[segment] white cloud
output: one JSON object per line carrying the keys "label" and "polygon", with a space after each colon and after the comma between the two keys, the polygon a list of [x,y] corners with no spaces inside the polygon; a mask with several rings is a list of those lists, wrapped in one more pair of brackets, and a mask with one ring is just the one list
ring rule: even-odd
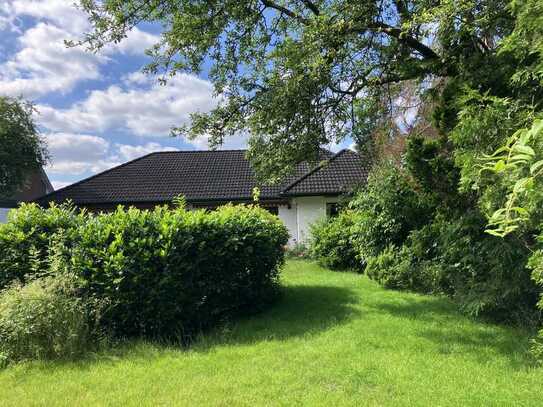
{"label": "white cloud", "polygon": [[60,181],[51,181],[52,184],[55,190],[57,190],[63,188],[72,184],[72,182]]}
{"label": "white cloud", "polygon": [[110,144],[108,141],[101,137],[83,134],[61,133],[50,133],[45,135],[48,147],[52,160],[47,170],[52,173],[67,175],[79,175],[89,171],[92,172],[97,172],[114,165],[115,161],[108,155]]}
{"label": "white cloud", "polygon": [[36,19],[50,22],[72,33],[81,33],[89,28],[89,23],[84,13],[74,7],[73,1],[67,0],[8,0],[3,9],[5,16],[9,18],[14,19],[24,16],[32,17]]}
{"label": "white cloud", "polygon": [[150,142],[144,145],[136,145],[116,144],[116,149],[117,147],[119,157],[125,161],[129,161],[148,154],[153,152],[162,151],[176,151],[179,149],[172,147],[162,146],[161,144],[152,142]]}
{"label": "white cloud", "polygon": [[122,129],[132,134],[148,137],[168,135],[171,127],[189,122],[190,113],[197,111],[209,111],[216,104],[211,83],[188,74],[180,74],[170,79],[166,85],[159,85],[155,78],[146,78],[137,74],[127,76],[122,86],[114,85],[104,90],[93,90],[86,99],[66,109],[56,109],[48,105],[41,105],[37,106],[40,113],[39,120],[46,127],[55,131],[75,132],[104,131],[112,129]]}
{"label": "white cloud", "polygon": [[21,95],[32,98],[41,95],[53,92],[66,92],[72,89],[80,80],[96,79],[100,78],[98,64],[104,61],[104,57],[86,53],[83,49],[66,48],[62,40],[68,38],[67,32],[55,26],[39,22],[36,26],[27,30],[23,35],[18,38],[18,42],[21,48],[12,58],[0,66],[0,93],[16,96]]}
{"label": "white cloud", "polygon": [[119,53],[129,55],[140,55],[147,49],[159,42],[159,37],[157,36],[141,30],[139,28],[135,27],[128,33],[126,38],[119,43],[108,46],[103,50],[103,53],[108,54],[112,54]]}
{"label": "white cloud", "polygon": [[78,83],[85,80],[101,79],[100,67],[116,54],[138,55],[158,41],[159,37],[136,28],[129,33],[126,39],[117,44],[106,47],[100,54],[87,53],[83,47],[67,48],[64,41],[81,38],[82,34],[91,28],[84,13],[73,6],[72,2],[64,0],[9,0],[0,7],[0,30],[10,29],[19,32],[17,21],[24,16],[35,18],[35,24],[20,34],[17,40],[17,51],[0,65],[0,93],[15,96],[22,95],[29,98],[34,98],[53,92],[68,93]]}
{"label": "white cloud", "polygon": [[101,137],[83,134],[59,133],[51,133],[44,135],[50,152],[53,156],[55,160],[65,160],[69,159],[78,161],[82,160],[93,161],[104,157],[108,150],[110,145],[108,141]]}

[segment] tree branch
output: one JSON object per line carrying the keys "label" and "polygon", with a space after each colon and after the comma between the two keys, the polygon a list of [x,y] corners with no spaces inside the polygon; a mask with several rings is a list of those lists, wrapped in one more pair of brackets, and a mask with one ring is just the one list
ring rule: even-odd
{"label": "tree branch", "polygon": [[397,83],[418,78],[422,74],[432,74],[433,72],[429,69],[424,69],[422,68],[404,75],[398,74],[390,74],[385,76],[369,78],[367,77],[358,78],[351,83],[347,90],[335,87],[334,85],[328,85],[329,89],[338,94],[347,95],[354,97],[367,86],[371,84],[373,86],[381,86],[393,83]]}
{"label": "tree branch", "polygon": [[274,9],[278,11],[283,14],[295,19],[304,24],[308,24],[308,20],[302,16],[301,16],[287,8],[280,5],[270,0],[261,0],[261,3],[266,7]]}
{"label": "tree branch", "polygon": [[308,0],[302,0],[302,1],[314,14],[318,16],[320,13],[320,11],[318,7],[312,1]]}
{"label": "tree branch", "polygon": [[425,59],[434,59],[439,60],[440,56],[429,47],[425,45],[421,42],[413,37],[407,34],[400,29],[387,24],[378,22],[366,27],[359,29],[361,31],[365,31],[365,29],[372,30],[376,30],[384,33],[392,37],[397,39],[399,42],[404,44],[420,53]]}
{"label": "tree branch", "polygon": [[409,18],[409,14],[408,9],[406,5],[404,0],[396,0],[394,1],[396,8],[396,9],[402,20],[406,20]]}

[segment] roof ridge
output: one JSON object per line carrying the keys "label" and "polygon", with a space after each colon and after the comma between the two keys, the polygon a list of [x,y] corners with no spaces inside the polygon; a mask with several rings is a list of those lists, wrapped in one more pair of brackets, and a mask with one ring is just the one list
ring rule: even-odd
{"label": "roof ridge", "polygon": [[133,163],[141,160],[157,153],[158,152],[152,152],[142,156],[126,162],[110,168],[98,173],[85,178],[74,183],[58,189],[34,199],[33,201],[40,201],[46,198],[48,198],[59,192],[68,190],[78,185],[113,171],[126,166]]}
{"label": "roof ridge", "polygon": [[342,149],[331,157],[322,161],[320,164],[292,182],[283,189],[281,190],[281,194],[285,193],[285,192],[294,187],[294,186],[310,176],[321,169],[325,166],[324,162],[326,162],[326,166],[327,165],[347,150],[348,149]]}
{"label": "roof ridge", "polygon": [[214,150],[210,149],[208,150],[170,150],[158,151],[152,152],[146,155],[156,154],[171,153],[197,153],[218,152],[244,152],[248,150],[246,149],[236,149]]}

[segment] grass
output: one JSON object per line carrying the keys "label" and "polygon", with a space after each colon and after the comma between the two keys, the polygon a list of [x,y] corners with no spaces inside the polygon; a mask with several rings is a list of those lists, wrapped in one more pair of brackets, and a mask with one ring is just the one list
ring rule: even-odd
{"label": "grass", "polygon": [[486,324],[465,318],[447,299],[383,290],[363,276],[349,273],[334,273],[304,261],[288,261],[284,274],[285,294],[281,302],[266,313],[235,323],[202,337],[188,350],[145,343],[136,343],[94,356],[88,360],[75,363],[26,363],[0,371],[0,405],[5,406],[38,405],[80,406],[123,405],[188,405],[244,406],[267,405],[373,405],[378,406],[541,405],[543,398],[543,368],[534,367],[528,351],[530,334],[511,328]]}

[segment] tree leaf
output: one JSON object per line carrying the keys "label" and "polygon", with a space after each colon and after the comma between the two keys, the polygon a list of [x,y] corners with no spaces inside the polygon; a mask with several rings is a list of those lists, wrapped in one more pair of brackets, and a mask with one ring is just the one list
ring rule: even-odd
{"label": "tree leaf", "polygon": [[533,164],[530,168],[530,173],[533,175],[539,170],[542,168],[543,168],[543,160],[540,160]]}

